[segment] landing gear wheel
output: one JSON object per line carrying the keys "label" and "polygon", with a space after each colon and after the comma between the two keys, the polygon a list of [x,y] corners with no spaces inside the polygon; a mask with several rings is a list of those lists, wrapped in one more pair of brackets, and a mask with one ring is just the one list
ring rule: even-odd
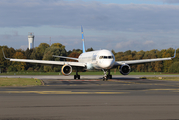
{"label": "landing gear wheel", "polygon": [[79,78],[77,79],[80,79],[80,75],[76,76]]}
{"label": "landing gear wheel", "polygon": [[74,75],[74,79],[80,79],[80,75]]}
{"label": "landing gear wheel", "polygon": [[106,75],[104,78],[103,76],[103,81],[107,81],[108,79]]}
{"label": "landing gear wheel", "polygon": [[78,66],[76,69],[76,75],[74,75],[74,79],[80,79],[80,75],[78,75]]}
{"label": "landing gear wheel", "polygon": [[108,79],[112,79],[112,75],[107,75]]}
{"label": "landing gear wheel", "polygon": [[112,79],[112,75],[110,75],[110,79]]}
{"label": "landing gear wheel", "polygon": [[112,75],[110,74],[110,70],[109,68],[107,77],[110,79],[112,79]]}

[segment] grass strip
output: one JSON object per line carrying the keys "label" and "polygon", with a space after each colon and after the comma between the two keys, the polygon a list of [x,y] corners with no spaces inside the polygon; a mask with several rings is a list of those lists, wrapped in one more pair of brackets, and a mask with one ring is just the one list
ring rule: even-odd
{"label": "grass strip", "polygon": [[[173,81],[179,81],[179,77],[146,77],[146,79],[153,80],[160,80]],[[143,77],[142,79],[144,79]]]}
{"label": "grass strip", "polygon": [[0,86],[35,86],[42,85],[42,84],[41,80],[37,79],[29,78],[0,78]]}

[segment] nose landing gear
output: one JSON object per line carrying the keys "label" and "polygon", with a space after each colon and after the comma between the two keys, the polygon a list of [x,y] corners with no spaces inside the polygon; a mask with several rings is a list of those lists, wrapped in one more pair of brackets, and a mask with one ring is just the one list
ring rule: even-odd
{"label": "nose landing gear", "polygon": [[[103,81],[107,81],[108,79],[112,79],[112,75],[110,75],[110,70],[111,69],[107,70],[102,69],[104,73]],[[106,74],[108,71],[108,75]]]}

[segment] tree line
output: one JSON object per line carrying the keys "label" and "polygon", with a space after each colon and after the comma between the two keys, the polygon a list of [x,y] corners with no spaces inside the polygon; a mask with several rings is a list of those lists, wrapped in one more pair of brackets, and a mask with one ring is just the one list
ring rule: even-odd
{"label": "tree line", "polygon": [[[67,51],[65,48],[65,46],[59,43],[55,43],[51,45],[50,45],[46,43],[42,43],[37,47],[35,48],[30,50],[27,48],[26,50],[10,48],[6,46],[0,46],[0,49],[2,49],[2,47],[7,58],[27,59],[42,60],[43,60],[65,61],[65,59],[54,57],[52,55],[64,56],[73,57],[77,58],[82,52],[82,50],[80,49],[75,49]],[[8,60],[5,60],[3,56],[2,50],[0,50],[0,63],[1,72],[12,72],[29,71],[50,72],[59,72],[61,68],[61,66],[48,66],[39,64],[35,64],[20,62],[12,62]],[[124,52],[115,52],[113,49],[112,52],[115,56],[116,61],[135,60],[144,59],[159,58],[170,57],[174,55],[174,51],[176,51],[172,48],[168,49],[159,50],[155,49],[148,51],[142,51],[144,50],[138,51],[133,51],[129,50]],[[178,64],[179,57],[178,52],[179,54],[179,49],[177,49],[177,53],[176,57],[172,60],[168,61],[164,61],[154,62],[136,65],[132,65],[131,68],[133,72],[170,72],[174,73],[179,72],[179,62]],[[93,48],[89,48],[85,51],[93,51]],[[71,61],[73,60],[69,60],[67,61]]]}

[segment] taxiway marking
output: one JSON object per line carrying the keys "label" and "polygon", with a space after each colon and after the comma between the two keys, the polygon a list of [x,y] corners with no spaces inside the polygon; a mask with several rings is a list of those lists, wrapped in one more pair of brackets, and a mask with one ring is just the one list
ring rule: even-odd
{"label": "taxiway marking", "polygon": [[100,80],[58,80],[61,81],[102,81]]}
{"label": "taxiway marking", "polygon": [[3,93],[15,94],[19,93],[17,94],[23,94],[28,93],[31,94],[29,93],[42,94],[126,94],[129,92],[77,92],[73,91],[75,92],[71,91],[0,91],[1,95]]}

